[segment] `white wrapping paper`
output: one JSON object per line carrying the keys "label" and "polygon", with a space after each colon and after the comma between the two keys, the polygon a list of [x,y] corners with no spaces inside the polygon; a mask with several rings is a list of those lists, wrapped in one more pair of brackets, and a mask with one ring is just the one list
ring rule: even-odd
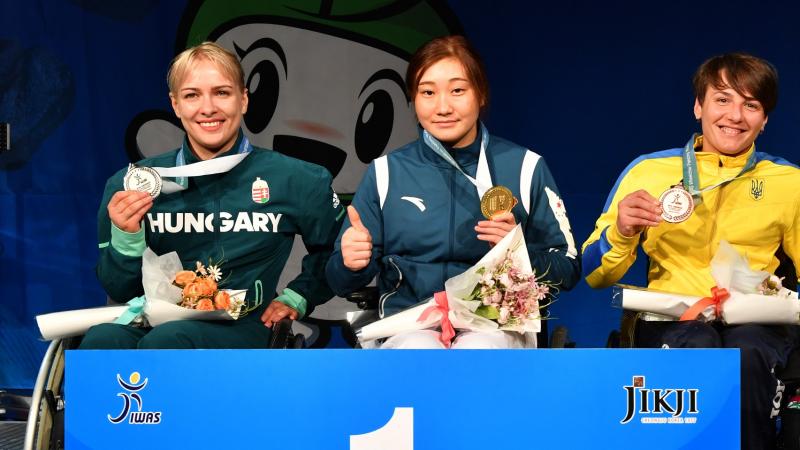
{"label": "white wrapping paper", "polygon": [[[146,299],[144,307],[143,316],[152,327],[174,320],[236,320],[241,313],[247,290],[224,290],[230,294],[232,304],[238,304],[239,308],[230,313],[226,310],[200,311],[182,307],[177,304],[181,297],[181,289],[172,284],[175,274],[184,269],[176,252],[159,256],[147,247],[143,255],[142,272],[142,281]],[[112,323],[129,308],[126,304],[51,313],[37,316],[36,320],[43,339],[48,340],[84,334],[90,327],[103,323]]]}
{"label": "white wrapping paper", "polygon": [[[652,313],[670,317],[676,320],[690,307],[700,299],[700,297],[683,295],[679,294],[626,285],[619,285],[614,287],[615,304],[627,310]],[[712,306],[704,310],[702,314],[706,320],[714,320],[714,310]]]}
{"label": "white wrapping paper", "polygon": [[58,312],[40,315],[36,316],[37,325],[44,340],[50,340],[75,336],[82,335],[92,326],[103,323],[111,323],[129,308],[125,305],[120,305]]}
{"label": "white wrapping paper", "polygon": [[[728,324],[758,323],[765,324],[800,324],[800,301],[796,292],[781,288],[777,295],[763,295],[758,293],[758,288],[762,281],[771,274],[750,269],[747,260],[741,255],[726,241],[722,241],[711,263],[711,273],[718,287],[727,289],[731,296],[722,303],[722,320]],[[659,314],[677,319],[691,306],[703,297],[692,296],[620,285],[615,290],[615,298],[615,302],[625,309]],[[715,320],[714,307],[710,306],[703,311],[702,316],[707,320]]]}
{"label": "white wrapping paper", "polygon": [[723,305],[723,320],[729,324],[757,323],[766,324],[800,324],[800,301],[796,298],[734,293]]}
{"label": "white wrapping paper", "polygon": [[[481,278],[477,271],[480,267],[488,267],[498,265],[505,257],[508,249],[513,249],[512,256],[516,266],[524,272],[531,272],[531,266],[521,226],[519,224],[510,232],[480,260],[474,265],[461,274],[445,281],[445,285],[449,306],[448,316],[454,328],[473,331],[487,331],[500,330],[536,333],[542,328],[539,319],[529,321],[526,327],[499,327],[496,322],[477,315],[473,312],[480,306],[480,302],[464,300],[472,291]],[[406,332],[435,327],[440,324],[442,316],[440,311],[436,310],[429,314],[423,322],[417,322],[425,310],[437,306],[433,298],[431,299],[363,327],[356,334],[363,346],[375,339],[387,337]]]}

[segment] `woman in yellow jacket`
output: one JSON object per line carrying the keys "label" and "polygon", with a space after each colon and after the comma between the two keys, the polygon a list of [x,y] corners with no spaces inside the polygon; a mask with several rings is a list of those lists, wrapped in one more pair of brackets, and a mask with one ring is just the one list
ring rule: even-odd
{"label": "woman in yellow jacket", "polygon": [[[755,150],[755,140],[764,129],[777,100],[778,84],[776,71],[767,61],[745,54],[727,54],[711,58],[701,65],[694,77],[695,102],[694,113],[702,128],[702,135],[692,136],[684,147],[644,155],[636,159],[624,170],[611,192],[593,233],[583,246],[583,269],[587,282],[594,288],[608,287],[620,279],[634,263],[639,245],[649,259],[648,286],[655,289],[706,297],[715,284],[710,272],[710,262],[721,240],[726,240],[748,258],[752,269],[774,272],[780,263],[776,254],[781,249],[798,265],[800,261],[800,228],[796,223],[800,214],[797,191],[800,181],[800,169],[785,160]],[[795,327],[757,325],[725,326],[717,323],[638,321],[635,339],[638,345],[644,347],[730,347],[742,349],[742,449],[774,448],[774,417],[783,387],[772,370],[783,365],[796,344]]]}

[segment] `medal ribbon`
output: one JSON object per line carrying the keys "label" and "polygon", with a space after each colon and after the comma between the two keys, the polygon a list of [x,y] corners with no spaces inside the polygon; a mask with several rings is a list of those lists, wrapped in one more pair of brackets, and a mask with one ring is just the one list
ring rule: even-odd
{"label": "medal ribbon", "polygon": [[480,124],[481,140],[480,151],[476,178],[472,177],[465,172],[448,152],[442,143],[432,136],[427,130],[423,130],[423,141],[438,155],[465,176],[472,184],[476,186],[479,198],[482,198],[486,191],[490,189],[492,185],[491,177],[486,159],[485,153],[489,140],[489,133],[482,123]]}
{"label": "medal ribbon", "polygon": [[235,155],[231,155],[218,158],[214,158],[186,165],[185,152],[189,151],[186,139],[177,155],[175,167],[152,167],[161,177],[172,177],[176,178],[176,182],[162,180],[162,193],[168,194],[184,190],[188,188],[187,178],[190,177],[216,174],[228,172],[241,162],[253,149],[246,136],[244,135]]}
{"label": "medal ribbon", "polygon": [[701,193],[714,189],[730,182],[738,178],[748,171],[755,167],[755,151],[754,149],[741,171],[736,176],[699,190],[700,184],[695,151],[694,147],[698,134],[694,133],[686,144],[682,153],[683,167],[683,186],[690,194],[694,198],[699,200]]}

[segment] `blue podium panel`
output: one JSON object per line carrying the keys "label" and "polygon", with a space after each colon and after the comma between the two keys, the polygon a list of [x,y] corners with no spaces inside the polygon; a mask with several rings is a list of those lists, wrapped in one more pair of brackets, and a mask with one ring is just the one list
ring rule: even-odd
{"label": "blue podium panel", "polygon": [[739,350],[643,350],[570,349],[566,350],[244,350],[68,351],[66,358],[66,449],[325,449],[364,450],[485,449],[598,448],[630,449],[739,448]]}

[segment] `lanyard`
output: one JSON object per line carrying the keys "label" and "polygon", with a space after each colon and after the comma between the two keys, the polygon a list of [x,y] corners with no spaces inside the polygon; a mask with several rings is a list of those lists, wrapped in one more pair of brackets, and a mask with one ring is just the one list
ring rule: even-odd
{"label": "lanyard", "polygon": [[698,135],[694,133],[683,149],[682,155],[683,187],[690,193],[693,198],[698,199],[702,193],[724,185],[736,179],[755,167],[755,148],[752,152],[741,171],[736,176],[699,190],[700,183],[694,146]]}
{"label": "lanyard", "polygon": [[188,188],[188,177],[216,174],[228,172],[241,162],[253,149],[246,136],[243,136],[240,144],[237,150],[236,154],[202,161],[186,165],[185,152],[189,151],[186,139],[176,157],[176,163],[175,167],[156,167],[152,168],[162,177],[172,177],[177,178],[175,182],[163,180],[161,192],[168,194],[184,190]]}
{"label": "lanyard", "polygon": [[466,173],[444,147],[442,143],[432,136],[427,130],[423,130],[423,140],[434,152],[465,176],[477,189],[478,197],[482,198],[485,192],[493,186],[485,153],[489,140],[489,134],[482,122],[480,127],[481,137],[480,152],[478,162],[478,166],[475,179]]}

